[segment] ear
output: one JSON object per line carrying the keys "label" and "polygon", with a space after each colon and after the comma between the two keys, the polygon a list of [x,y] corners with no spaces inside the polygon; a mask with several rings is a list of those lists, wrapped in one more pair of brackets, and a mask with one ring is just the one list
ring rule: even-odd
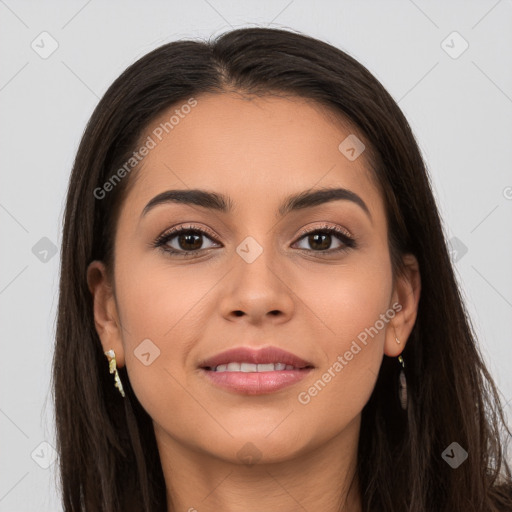
{"label": "ear", "polygon": [[101,342],[104,352],[114,349],[116,357],[116,364],[118,368],[124,366],[125,362],[120,323],[114,293],[105,264],[101,261],[95,260],[88,265],[87,272],[87,279],[88,287],[93,297],[93,304],[95,327]]}
{"label": "ear", "polygon": [[[393,293],[392,303],[396,312],[395,316],[390,320],[386,333],[384,352],[387,356],[396,357],[402,353],[416,320],[421,288],[421,279],[418,262],[415,256],[411,254],[407,254],[403,257],[404,267],[403,275],[397,275]],[[401,343],[396,342],[397,338]]]}

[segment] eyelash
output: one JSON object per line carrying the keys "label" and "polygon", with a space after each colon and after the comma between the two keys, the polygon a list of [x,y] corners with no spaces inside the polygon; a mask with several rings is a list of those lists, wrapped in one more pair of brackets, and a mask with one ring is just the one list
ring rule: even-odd
{"label": "eyelash", "polygon": [[[218,243],[213,234],[203,228],[192,225],[182,226],[173,228],[159,236],[151,245],[155,248],[159,248],[166,253],[172,256],[184,257],[190,255],[197,255],[202,251],[210,249],[200,249],[193,251],[186,251],[169,248],[166,244],[172,239],[178,235],[185,233],[192,233],[206,236],[216,243]],[[332,226],[324,225],[324,226],[307,229],[301,232],[297,241],[302,240],[305,236],[318,233],[334,234],[344,245],[336,249],[330,249],[322,251],[317,251],[306,249],[298,249],[302,251],[318,253],[321,256],[325,254],[341,253],[350,249],[357,248],[356,240],[345,231],[347,230]]]}

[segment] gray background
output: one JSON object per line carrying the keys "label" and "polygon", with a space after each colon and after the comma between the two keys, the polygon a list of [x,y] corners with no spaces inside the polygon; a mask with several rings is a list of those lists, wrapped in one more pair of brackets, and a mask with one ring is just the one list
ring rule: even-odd
{"label": "gray background", "polygon": [[[58,289],[59,257],[51,248],[60,248],[62,215],[68,177],[81,134],[99,98],[115,78],[133,61],[164,42],[191,37],[207,38],[234,27],[265,25],[295,29],[326,41],[350,53],[374,73],[400,105],[411,124],[429,167],[447,235],[451,241],[457,274],[486,359],[510,411],[512,395],[512,257],[512,1],[411,1],[261,1],[193,0],[184,5],[177,2],[89,1],[47,2],[0,0],[0,135],[1,153],[0,224],[1,228],[0,275],[1,354],[0,365],[0,511],[61,511],[55,484],[54,429],[49,387]],[[55,52],[44,59],[52,44],[59,44]]]}

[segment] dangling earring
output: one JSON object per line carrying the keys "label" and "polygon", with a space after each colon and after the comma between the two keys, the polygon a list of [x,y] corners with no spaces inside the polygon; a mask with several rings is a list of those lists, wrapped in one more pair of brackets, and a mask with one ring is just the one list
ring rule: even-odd
{"label": "dangling earring", "polygon": [[125,395],[121,381],[116,367],[116,363],[115,354],[114,350],[111,349],[103,353],[108,357],[109,363],[109,370],[111,374],[115,372],[115,386],[120,392],[123,397],[125,397]]}
{"label": "dangling earring", "polygon": [[407,401],[408,403],[407,394],[407,388],[406,377],[404,371],[405,363],[403,358],[401,354],[398,358],[398,360],[402,367],[400,370],[399,379],[399,399],[402,410],[407,410]]}

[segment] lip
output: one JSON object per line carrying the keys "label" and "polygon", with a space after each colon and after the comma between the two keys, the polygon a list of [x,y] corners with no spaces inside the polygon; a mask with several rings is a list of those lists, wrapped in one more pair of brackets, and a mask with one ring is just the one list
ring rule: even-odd
{"label": "lip", "polygon": [[[199,367],[203,375],[212,383],[226,390],[240,394],[255,395],[272,393],[294,384],[306,377],[315,368],[312,364],[293,354],[273,346],[257,350],[246,347],[240,347],[228,350],[207,359],[200,363]],[[219,372],[209,369],[230,362],[244,362],[256,364],[282,363],[294,366],[296,369],[262,372],[241,372],[229,371]]]}
{"label": "lip", "polygon": [[199,367],[204,369],[209,368],[214,368],[219,365],[234,362],[240,363],[245,362],[256,364],[283,363],[288,365],[292,365],[296,368],[314,367],[313,364],[289,352],[274,346],[270,346],[260,349],[252,349],[248,347],[238,347],[227,350],[212,357],[200,362]]}
{"label": "lip", "polygon": [[240,394],[251,395],[257,395],[273,393],[298,382],[306,377],[314,368],[307,368],[296,370],[268,371],[269,372],[219,372],[203,369],[199,370],[210,382],[226,390]]}

